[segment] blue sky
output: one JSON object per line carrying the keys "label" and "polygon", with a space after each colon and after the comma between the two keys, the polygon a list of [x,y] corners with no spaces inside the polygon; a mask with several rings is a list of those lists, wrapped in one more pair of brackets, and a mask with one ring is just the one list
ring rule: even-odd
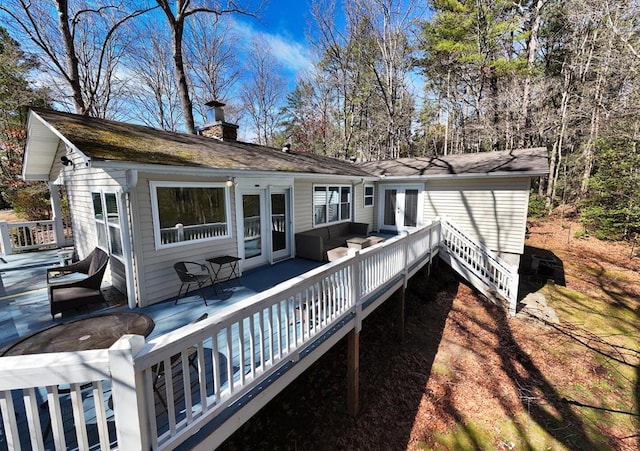
{"label": "blue sky", "polygon": [[[265,0],[258,19],[235,16],[233,20],[237,31],[249,42],[256,37],[267,46],[274,56],[283,67],[283,73],[289,81],[289,90],[294,90],[296,77],[306,70],[311,70],[313,66],[313,56],[311,47],[307,41],[306,34],[310,25],[312,0]],[[418,73],[410,74],[409,80],[416,95],[422,96],[423,79]],[[344,16],[342,10],[342,0],[337,0],[335,14],[338,28],[342,28],[344,24]]]}
{"label": "blue sky", "polygon": [[258,18],[235,16],[233,20],[236,31],[248,42],[256,38],[266,46],[282,66],[286,76],[290,80],[289,88],[293,89],[295,85],[295,79],[298,74],[312,68],[312,56],[311,49],[306,39],[305,33],[309,25],[310,16],[311,0],[270,0],[263,5]]}

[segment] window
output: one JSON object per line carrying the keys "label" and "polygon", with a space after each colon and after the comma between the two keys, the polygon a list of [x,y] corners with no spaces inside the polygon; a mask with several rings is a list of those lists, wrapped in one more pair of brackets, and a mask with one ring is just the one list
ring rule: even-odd
{"label": "window", "polygon": [[92,193],[92,197],[94,210],[94,218],[96,225],[96,229],[97,239],[98,245],[104,249],[108,250],[108,243],[106,231],[106,225],[104,216],[103,211],[103,206],[102,197],[100,193]]}
{"label": "window", "polygon": [[191,241],[203,241],[230,237],[229,216],[229,204],[228,191],[224,184],[206,183],[185,183],[151,182],[152,207],[154,214],[154,229],[157,248],[170,246]]}
{"label": "window", "polygon": [[367,207],[373,207],[374,205],[374,186],[372,185],[365,185],[364,188],[364,206]]}
{"label": "window", "polygon": [[119,213],[116,193],[97,193],[93,192],[92,196],[94,211],[94,219],[96,224],[96,228],[98,245],[113,255],[119,256],[123,256]]}
{"label": "window", "polygon": [[117,198],[115,193],[105,193],[104,197],[107,216],[107,225],[109,240],[109,248],[112,255],[123,256],[122,247],[122,243],[120,225],[120,220],[117,202]]}
{"label": "window", "polygon": [[351,186],[326,186],[314,185],[313,199],[314,225],[318,225],[349,220],[351,217]]}

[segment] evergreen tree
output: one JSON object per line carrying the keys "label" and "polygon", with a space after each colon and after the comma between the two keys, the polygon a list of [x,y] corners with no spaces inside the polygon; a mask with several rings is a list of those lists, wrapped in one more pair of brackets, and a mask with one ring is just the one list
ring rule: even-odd
{"label": "evergreen tree", "polygon": [[20,192],[24,191],[24,195],[18,196],[24,201],[42,204],[42,198],[48,196],[48,190],[42,183],[34,184],[27,184],[21,179],[22,158],[26,135],[24,127],[29,106],[45,106],[47,102],[47,94],[45,90],[32,87],[28,80],[30,74],[37,66],[34,58],[21,50],[19,44],[9,36],[6,30],[0,27],[0,183],[0,208],[12,207]]}
{"label": "evergreen tree", "polygon": [[613,140],[599,142],[597,151],[598,161],[595,173],[589,180],[588,192],[583,202],[581,218],[586,230],[593,234],[600,239],[616,240],[631,238],[632,234],[640,232],[640,150],[637,142]]}

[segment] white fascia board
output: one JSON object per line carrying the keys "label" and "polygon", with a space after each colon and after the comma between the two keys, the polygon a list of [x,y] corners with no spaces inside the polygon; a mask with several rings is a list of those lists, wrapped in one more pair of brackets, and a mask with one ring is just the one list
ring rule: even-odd
{"label": "white fascia board", "polygon": [[320,179],[333,178],[348,180],[361,179],[373,181],[379,180],[379,177],[375,176],[344,175],[278,171],[263,171],[235,169],[177,166],[137,163],[123,161],[101,160],[92,160],[90,166],[94,168],[117,170],[134,169],[140,172],[181,174],[182,175],[207,176],[225,177],[227,176],[248,178],[283,177]]}
{"label": "white fascia board", "polygon": [[[61,133],[54,127],[32,110],[30,110],[27,126],[27,130],[30,131],[31,129],[30,123],[31,124],[32,117],[36,118],[52,133],[65,143],[66,146],[73,151],[77,152],[83,160],[88,167],[90,165],[91,159],[79,149]],[[25,155],[29,147],[29,138],[27,141],[27,145],[25,151]]]}
{"label": "white fascia board", "polygon": [[420,180],[424,181],[429,180],[437,180],[461,178],[521,178],[523,177],[528,178],[548,175],[549,171],[514,171],[512,172],[504,171],[502,172],[480,173],[446,174],[430,175],[400,176],[381,176],[377,179],[380,181],[416,181]]}

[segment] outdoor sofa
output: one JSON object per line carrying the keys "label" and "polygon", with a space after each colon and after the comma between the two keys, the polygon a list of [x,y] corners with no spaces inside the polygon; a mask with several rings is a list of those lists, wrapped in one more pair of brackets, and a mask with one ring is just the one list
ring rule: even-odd
{"label": "outdoor sofa", "polygon": [[296,257],[319,261],[329,261],[328,252],[334,249],[347,246],[347,240],[358,237],[363,238],[367,237],[369,225],[367,223],[351,222],[340,223],[313,229],[295,234],[296,253]]}

